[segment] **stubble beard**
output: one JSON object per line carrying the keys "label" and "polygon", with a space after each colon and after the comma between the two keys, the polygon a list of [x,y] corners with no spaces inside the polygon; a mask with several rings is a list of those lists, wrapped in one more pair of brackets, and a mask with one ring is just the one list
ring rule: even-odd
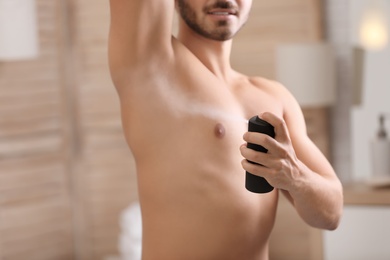
{"label": "stubble beard", "polygon": [[186,0],[178,0],[178,11],[180,15],[187,25],[191,29],[198,34],[208,39],[219,41],[226,41],[232,39],[235,34],[228,26],[228,21],[224,20],[218,21],[215,29],[210,29],[206,28],[200,24],[197,20],[196,12],[190,7]]}

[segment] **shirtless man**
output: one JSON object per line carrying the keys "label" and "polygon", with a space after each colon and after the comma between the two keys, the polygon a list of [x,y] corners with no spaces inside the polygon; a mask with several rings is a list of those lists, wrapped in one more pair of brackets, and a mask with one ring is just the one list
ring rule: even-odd
{"label": "shirtless man", "polygon": [[[143,219],[143,247],[142,254],[144,260],[268,260],[268,242],[275,218],[279,189],[288,197],[301,217],[311,226],[331,230],[337,227],[342,209],[342,187],[330,164],[306,135],[304,119],[297,103],[288,91],[278,83],[262,78],[249,77],[232,70],[229,61],[232,38],[247,20],[252,0],[110,0],[112,18],[110,31],[109,54],[112,78],[120,98],[124,133],[135,158],[138,179],[139,195]],[[266,194],[254,194],[245,189],[245,170],[266,178],[275,190]],[[274,140],[260,133],[247,133],[247,119],[258,114],[275,127],[276,136]],[[178,38],[171,36],[171,29],[175,8],[180,17]],[[246,142],[262,145],[270,151],[266,155],[246,148]],[[259,163],[265,166],[249,164],[247,160]]]}

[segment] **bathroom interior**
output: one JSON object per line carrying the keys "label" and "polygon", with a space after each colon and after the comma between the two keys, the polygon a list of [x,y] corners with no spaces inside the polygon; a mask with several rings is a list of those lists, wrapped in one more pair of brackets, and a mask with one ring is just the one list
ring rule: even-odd
{"label": "bathroom interior", "polygon": [[[107,40],[109,25],[109,1],[83,0],[0,0],[0,260],[71,260],[139,260],[140,223],[137,208],[137,183],[134,161],[122,133],[118,98],[110,78],[107,61]],[[284,198],[280,199],[276,223],[270,242],[270,260],[329,260],[390,259],[390,149],[390,0],[254,0],[251,18],[235,39],[232,54],[232,64],[238,70],[251,75],[257,75],[281,81],[295,94],[304,112],[309,135],[331,162],[344,186],[344,213],[339,228],[334,231],[325,231],[307,227]]]}

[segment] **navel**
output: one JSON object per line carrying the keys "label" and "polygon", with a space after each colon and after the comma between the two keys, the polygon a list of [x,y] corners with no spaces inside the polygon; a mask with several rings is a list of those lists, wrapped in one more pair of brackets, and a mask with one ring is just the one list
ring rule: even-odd
{"label": "navel", "polygon": [[217,138],[223,138],[225,136],[226,132],[225,128],[221,123],[217,123],[214,129],[214,133]]}

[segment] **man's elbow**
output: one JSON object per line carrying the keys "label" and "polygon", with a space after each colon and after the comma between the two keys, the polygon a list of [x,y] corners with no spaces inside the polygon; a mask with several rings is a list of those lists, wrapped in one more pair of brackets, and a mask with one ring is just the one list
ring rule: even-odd
{"label": "man's elbow", "polygon": [[323,218],[317,218],[317,220],[316,221],[311,223],[308,222],[306,223],[315,228],[331,231],[336,230],[338,227],[340,223],[341,218],[341,214],[326,214],[328,215],[321,217]]}
{"label": "man's elbow", "polygon": [[337,229],[340,223],[341,218],[341,214],[338,215],[333,217],[328,221],[328,222],[325,228],[326,230],[333,231]]}
{"label": "man's elbow", "polygon": [[325,224],[323,228],[327,230],[332,231],[337,229],[341,221],[343,208],[343,203],[340,203],[337,207],[327,214],[328,215],[324,224]]}
{"label": "man's elbow", "polygon": [[343,201],[341,198],[340,202],[336,203],[331,207],[329,207],[320,214],[317,219],[315,227],[318,228],[331,231],[336,230],[339,226],[341,221],[343,210]]}
{"label": "man's elbow", "polygon": [[340,183],[338,187],[337,195],[335,197],[338,199],[333,200],[333,206],[329,213],[327,214],[327,218],[328,220],[325,229],[332,231],[337,229],[341,221],[343,210],[344,199],[343,196],[343,189],[341,183]]}

